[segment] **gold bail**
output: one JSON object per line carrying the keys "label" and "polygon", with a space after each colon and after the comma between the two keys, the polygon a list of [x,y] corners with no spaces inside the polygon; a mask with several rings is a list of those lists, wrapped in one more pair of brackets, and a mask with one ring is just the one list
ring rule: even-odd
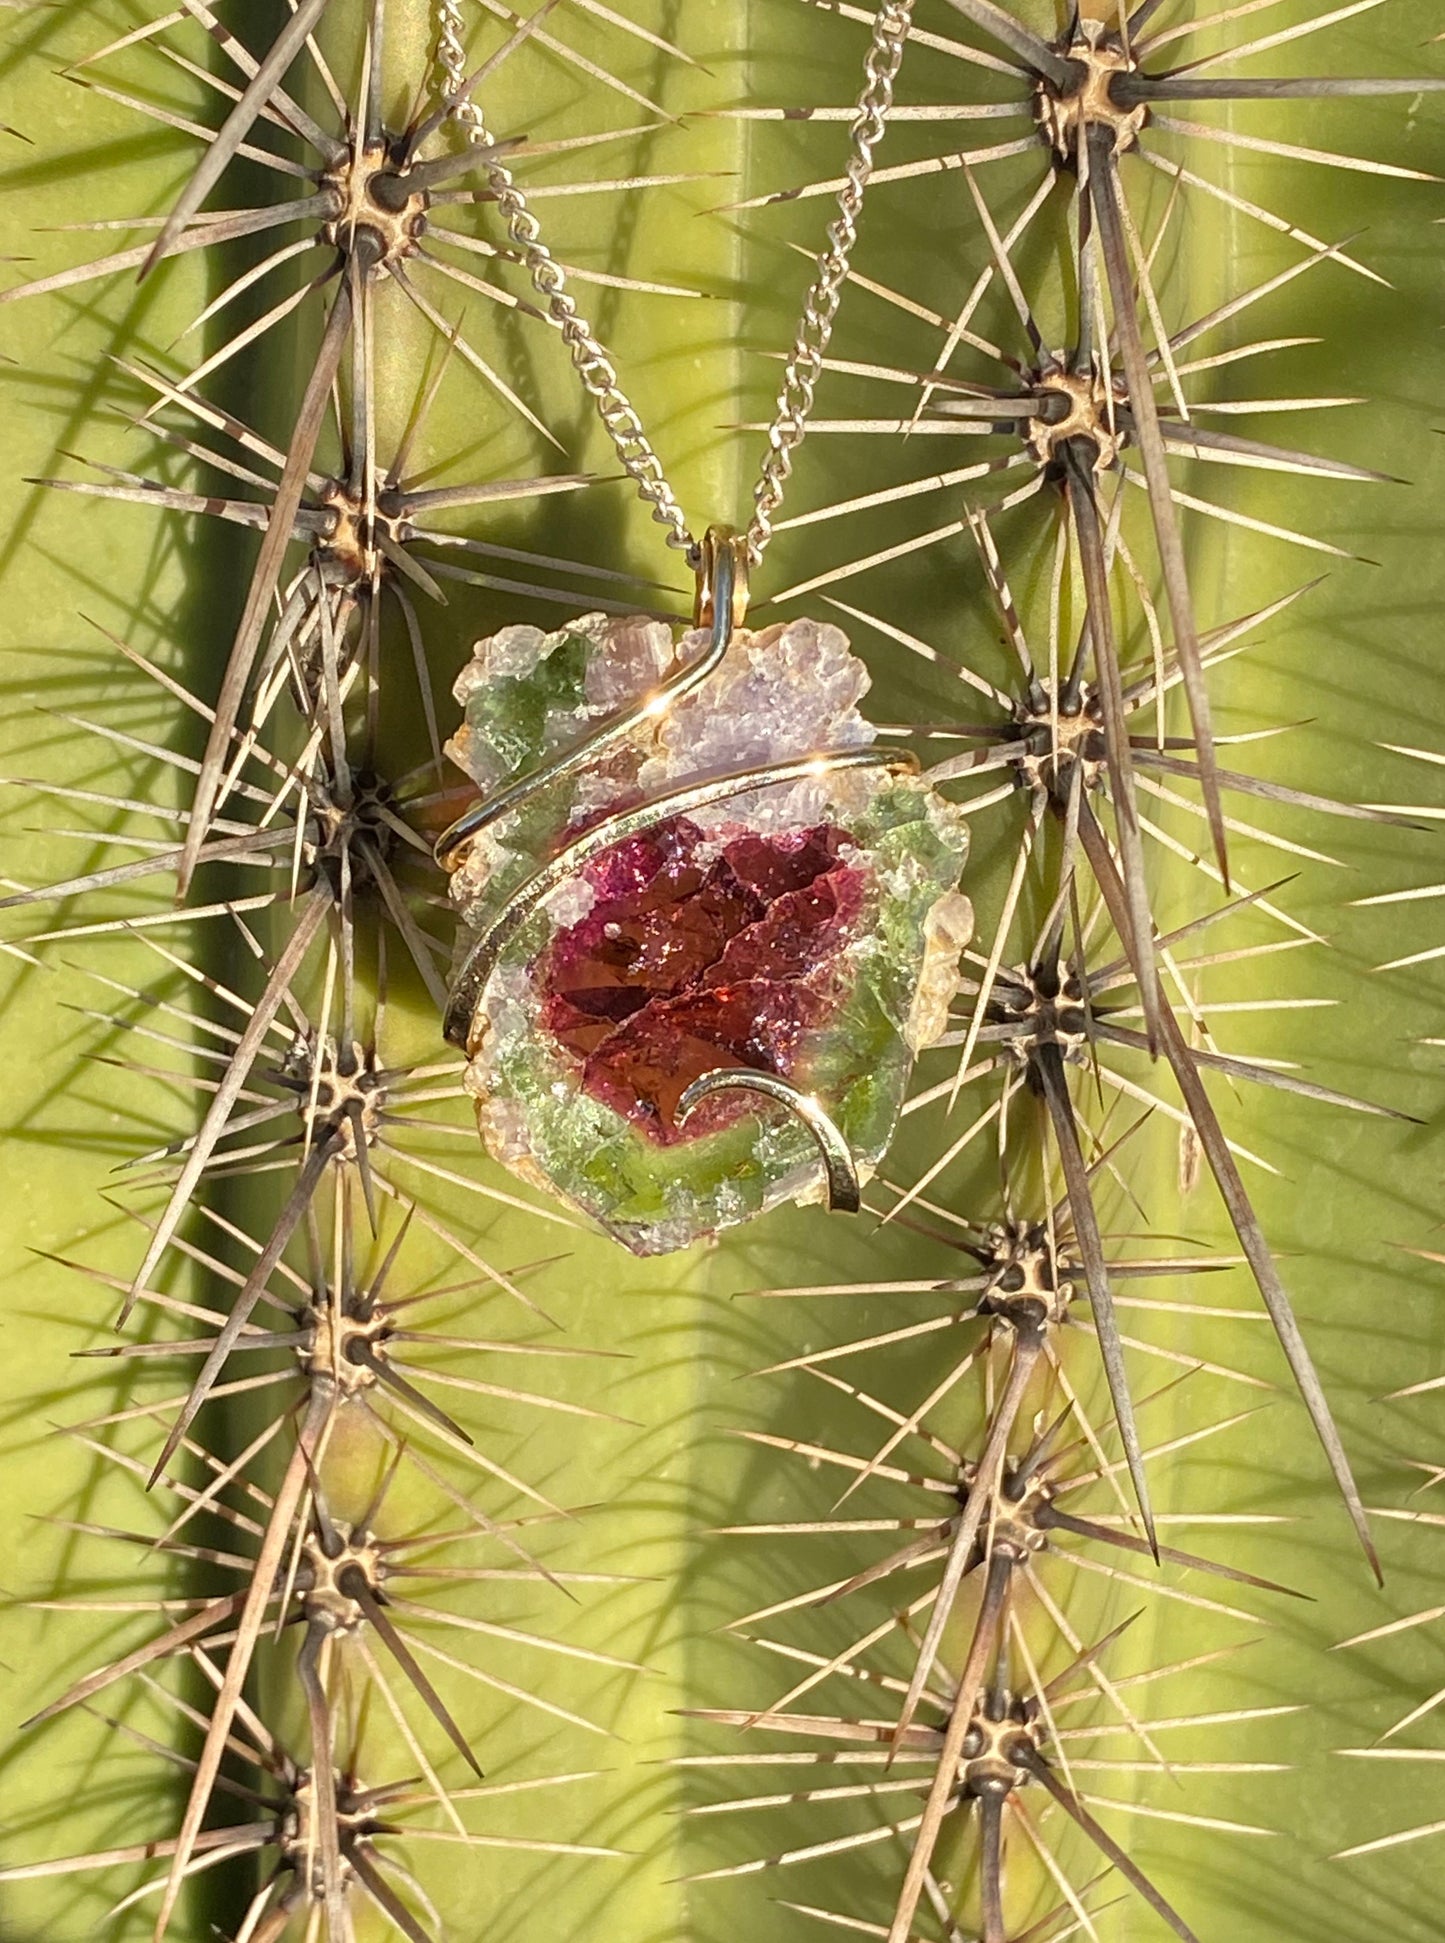
{"label": "gold bail", "polygon": [[728,603],[731,630],[741,629],[745,621],[749,598],[749,557],[747,539],[729,525],[717,523],[707,529],[700,546],[694,614],[695,625],[700,628],[713,628],[716,617],[716,597],[721,592]]}

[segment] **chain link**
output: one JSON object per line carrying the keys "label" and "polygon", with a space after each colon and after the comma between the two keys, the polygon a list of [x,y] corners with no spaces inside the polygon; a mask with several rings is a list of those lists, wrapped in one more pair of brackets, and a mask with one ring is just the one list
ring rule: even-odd
{"label": "chain link", "polygon": [[[858,222],[877,147],[883,136],[910,27],[914,0],[880,0],[865,66],[864,84],[850,132],[850,153],[837,210],[802,311],[798,332],[788,357],[754,497],[754,513],[745,538],[748,561],[756,566],[770,541],[798,447],[803,441],[857,236]],[[495,161],[487,169],[510,238],[570,356],[626,471],[659,524],[667,528],[667,544],[686,553],[691,566],[700,567],[702,554],[634,406],[621,387],[611,358],[568,292],[564,272],[541,239],[541,228],[508,167]],[[438,61],[453,117],[475,146],[492,142],[482,109],[471,97],[461,99],[467,76],[462,0],[438,0]]]}
{"label": "chain link", "polygon": [[877,148],[883,136],[910,27],[914,0],[880,0],[865,66],[865,80],[850,134],[850,155],[843,185],[838,194],[838,213],[827,232],[827,247],[818,257],[816,274],[803,306],[798,332],[787,362],[754,495],[754,514],[747,533],[749,559],[756,566],[773,535],[773,519],[782,504],[796,451],[804,439],[857,237],[857,227]]}
{"label": "chain link", "polygon": [[[520,255],[551,322],[559,330],[581,382],[593,400],[623,466],[653,510],[653,518],[668,529],[667,544],[684,551],[695,568],[700,552],[636,411],[618,383],[617,371],[600,341],[567,292],[564,273],[541,239],[540,227],[507,166],[494,161],[488,169],[493,191],[504,215],[509,238]],[[458,100],[466,81],[466,65],[461,0],[440,0],[437,58],[446,80],[446,96],[456,101],[451,113],[475,146],[491,142],[483,112],[473,99]]]}

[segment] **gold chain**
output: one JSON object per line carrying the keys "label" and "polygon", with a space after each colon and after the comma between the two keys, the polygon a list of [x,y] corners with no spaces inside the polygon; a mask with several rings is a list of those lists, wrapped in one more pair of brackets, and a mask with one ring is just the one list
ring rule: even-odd
{"label": "gold chain", "polygon": [[[845,178],[787,362],[754,495],[754,511],[745,539],[747,560],[756,566],[769,543],[798,448],[803,441],[856,240],[859,216],[893,100],[893,91],[910,28],[914,0],[880,0],[864,70],[864,83],[850,131],[850,149]],[[634,406],[622,389],[612,359],[566,289],[565,273],[542,241],[540,227],[510,170],[498,160],[487,170],[511,240],[564,343],[624,467],[667,534],[667,544],[685,552],[696,570],[703,556]],[[453,116],[476,146],[492,142],[481,107],[465,94],[466,70],[462,0],[438,0],[438,61]]]}

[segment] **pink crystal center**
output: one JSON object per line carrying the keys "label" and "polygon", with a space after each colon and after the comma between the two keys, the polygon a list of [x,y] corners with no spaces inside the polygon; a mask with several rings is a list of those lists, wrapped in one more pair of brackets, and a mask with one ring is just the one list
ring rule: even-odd
{"label": "pink crystal center", "polygon": [[580,1064],[582,1090],[621,1114],[660,1146],[708,1132],[753,1109],[748,1101],[721,1097],[703,1101],[681,1132],[676,1123],[677,1102],[692,1081],[717,1068],[751,1068],[796,1078],[814,1035],[836,1011],[847,989],[846,949],[858,930],[866,896],[867,872],[840,857],[848,833],[827,825],[769,836],[745,832],[721,841],[710,839],[684,817],[612,847],[586,869],[596,900],[585,918],[557,934],[535,968],[543,1024]]}

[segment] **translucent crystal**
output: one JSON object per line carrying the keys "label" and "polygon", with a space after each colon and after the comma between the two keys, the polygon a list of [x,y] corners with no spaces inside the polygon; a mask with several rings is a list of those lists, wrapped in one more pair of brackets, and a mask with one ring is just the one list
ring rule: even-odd
{"label": "translucent crystal", "polygon": [[[709,1097],[680,1125],[677,1104],[691,1082],[721,1067],[772,1072],[819,1099],[844,1135],[863,1179],[878,1166],[894,1127],[915,1053],[943,1031],[969,929],[969,906],[955,889],[968,844],[960,813],[921,782],[878,766],[743,790],[723,803],[667,816],[581,865],[510,939],[473,1014],[467,1082],[489,1152],[589,1213],[639,1254],[678,1248],[782,1201],[820,1198],[823,1175],[810,1133],[782,1107],[737,1092]],[[874,731],[858,711],[868,677],[836,627],[803,620],[736,636],[720,668],[693,693],[579,774],[552,784],[483,833],[453,878],[452,892],[470,939],[492,923],[524,881],[598,816],[720,774],[868,746]],[[515,627],[481,643],[456,688],[468,719],[449,749],[487,792],[572,744],[704,650],[707,636],[694,632],[675,646],[660,624],[589,616],[551,635]]]}

